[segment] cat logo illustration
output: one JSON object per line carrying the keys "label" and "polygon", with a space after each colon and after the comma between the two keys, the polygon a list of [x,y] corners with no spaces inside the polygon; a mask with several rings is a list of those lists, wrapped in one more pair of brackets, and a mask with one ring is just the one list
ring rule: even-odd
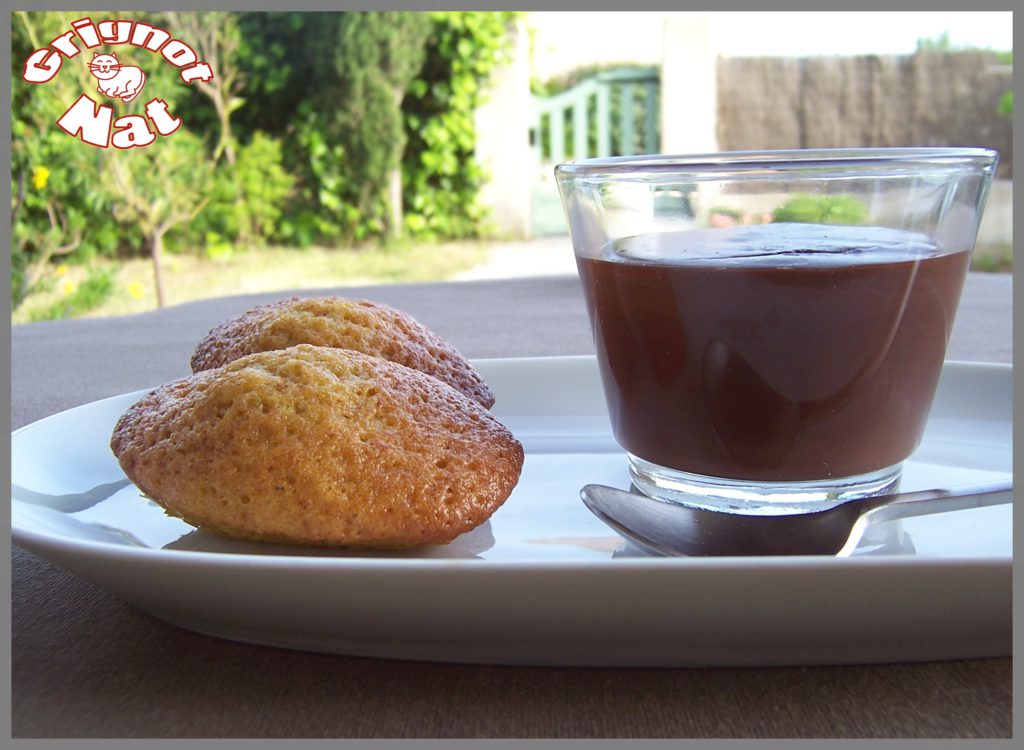
{"label": "cat logo illustration", "polygon": [[146,74],[141,68],[133,66],[121,64],[114,53],[106,54],[95,53],[89,64],[90,73],[100,81],[96,89],[111,98],[120,99],[127,103],[132,101],[141,93],[146,81]]}
{"label": "cat logo illustration", "polygon": [[[64,62],[90,50],[94,53],[87,63],[88,72],[98,81],[97,89],[103,96],[129,103],[138,99],[146,84],[147,75],[140,67],[121,63],[115,52],[104,52],[103,46],[126,45],[148,52],[177,69],[182,83],[209,82],[214,79],[213,67],[200,59],[195,49],[185,41],[173,38],[168,30],[141,21],[118,19],[106,19],[95,23],[87,16],[71,22],[70,29],[50,40],[48,44],[33,51],[26,59],[21,78],[29,84],[47,84],[58,74]],[[102,103],[83,92],[56,121],[56,125],[68,135],[94,147],[126,149],[146,147],[157,141],[158,136],[171,136],[182,127],[183,119],[173,115],[166,100],[156,97],[132,108],[138,111],[117,116],[111,103]]]}

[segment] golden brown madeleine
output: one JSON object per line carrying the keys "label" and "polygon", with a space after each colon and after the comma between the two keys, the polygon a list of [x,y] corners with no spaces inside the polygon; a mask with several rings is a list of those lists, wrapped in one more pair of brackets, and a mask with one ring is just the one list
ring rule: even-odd
{"label": "golden brown madeleine", "polygon": [[116,425],[110,444],[128,478],[169,513],[201,528],[235,538],[308,545],[393,547],[445,543],[483,523],[504,503],[518,481],[523,463],[523,447],[489,411],[435,378],[391,362],[352,351],[301,345],[292,348],[248,355],[219,368],[203,371],[154,390],[128,409]]}
{"label": "golden brown madeleine", "polygon": [[292,298],[256,307],[214,328],[198,346],[190,362],[194,372],[218,367],[242,356],[256,352],[283,349],[303,343],[352,350],[383,358],[429,374],[447,383],[488,409],[495,403],[493,393],[463,356],[446,341],[404,312],[379,303],[335,297]]}

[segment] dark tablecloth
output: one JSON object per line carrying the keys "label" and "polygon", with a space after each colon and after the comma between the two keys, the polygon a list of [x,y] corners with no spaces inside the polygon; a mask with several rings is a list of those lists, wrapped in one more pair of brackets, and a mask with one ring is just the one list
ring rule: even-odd
{"label": "dark tablecloth", "polygon": [[[1011,659],[857,666],[737,669],[637,669],[476,666],[367,659],[298,652],[224,641],[173,627],[138,611],[105,592],[13,546],[12,553],[12,728],[14,737],[980,737],[1011,737]],[[273,293],[203,301],[130,317],[31,324],[12,328],[12,429],[78,404],[158,384],[188,374],[188,360],[196,344],[215,324],[256,304],[288,295]],[[408,311],[472,358],[593,353],[593,345],[577,280],[573,277],[542,277],[513,280],[349,288],[332,292],[374,299]],[[971,274],[947,355],[952,359],[1011,363],[1011,276]]]}

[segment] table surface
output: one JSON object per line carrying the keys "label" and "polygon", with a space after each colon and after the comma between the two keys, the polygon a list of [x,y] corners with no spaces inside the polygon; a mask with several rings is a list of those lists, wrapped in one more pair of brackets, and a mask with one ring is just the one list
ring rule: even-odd
{"label": "table surface", "polygon": [[[317,654],[236,643],[197,634],[158,621],[109,594],[14,546],[12,550],[12,732],[14,737],[796,737],[1011,737],[1012,658],[861,666],[699,669],[509,667],[426,663]],[[84,402],[156,385],[189,374],[188,360],[196,344],[214,325],[259,303],[289,295],[276,293],[208,300],[129,317],[29,324],[12,328],[12,429]],[[578,281],[572,276],[492,281],[305,290],[301,294],[331,293],[373,299],[408,311],[471,358],[586,354],[594,351]],[[1005,275],[970,274],[947,355],[950,359],[1012,363],[1012,277]]]}

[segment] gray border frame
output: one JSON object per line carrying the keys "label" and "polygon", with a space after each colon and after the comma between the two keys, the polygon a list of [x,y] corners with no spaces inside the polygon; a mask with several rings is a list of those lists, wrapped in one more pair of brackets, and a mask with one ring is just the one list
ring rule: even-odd
{"label": "gray border frame", "polygon": [[[345,10],[480,10],[623,10],[621,2],[598,0],[583,7],[571,0],[503,2],[499,3],[425,0],[421,2],[329,2],[325,0],[239,0],[159,2],[138,3],[109,0],[99,4],[103,10],[163,10],[178,7],[193,10],[275,10],[320,11]],[[854,3],[829,0],[825,3],[791,0],[775,0],[769,7],[754,0],[702,0],[684,5],[666,0],[634,0],[629,5],[632,11],[683,10],[719,11],[750,10],[806,11],[851,9]],[[970,3],[949,0],[884,2],[863,0],[855,4],[856,10],[873,11],[904,10],[927,11],[1013,11],[1011,3],[974,0]],[[0,715],[0,738],[11,738],[11,625],[10,536],[5,536],[4,617],[6,640],[1,661],[7,678],[2,683],[5,694]],[[7,60],[10,55],[10,10],[72,10],[81,8],[80,2],[23,1],[5,4],[7,22],[0,31],[0,51]],[[520,743],[511,741],[438,740],[434,741],[408,741],[427,748],[448,748],[456,746],[531,744],[547,747],[551,741],[540,740]],[[178,741],[151,740],[143,741],[72,740],[74,747],[105,748],[115,745],[156,747]],[[762,746],[785,748],[813,743],[813,747],[847,745],[857,741],[772,741],[756,741]],[[0,131],[4,163],[10,172],[10,111],[8,107]],[[331,741],[309,740],[302,743],[327,747],[380,747],[379,741]],[[294,743],[287,741],[217,740],[218,745],[290,747]],[[10,253],[4,255],[3,302],[10,314]],[[624,747],[641,745],[635,741],[606,741],[570,740],[563,743]],[[12,740],[11,747],[44,747],[63,745],[67,741]],[[963,747],[964,741],[929,741],[927,747]],[[1019,512],[1015,520],[1016,545],[1020,544],[1024,523]],[[649,741],[642,746],[676,747],[678,743],[670,741]],[[4,210],[2,221],[8,243],[11,231],[9,214]],[[1021,140],[1021,118],[1016,116],[1013,128],[1015,140]],[[696,746],[721,747],[722,741],[691,741]],[[1015,695],[1019,700],[1019,671],[1015,666],[1013,683]],[[986,745],[1011,747],[1011,740],[988,740]],[[1014,417],[1018,424],[1024,405],[1015,399]],[[10,352],[10,327],[4,329],[5,352]],[[210,740],[192,740],[187,743],[202,748],[211,745]],[[1,187],[6,200],[10,199],[10,183],[5,179]],[[1016,604],[1020,604],[1020,576],[1016,576],[1015,592]],[[10,101],[11,82],[4,79],[5,101]],[[3,462],[8,478],[10,474],[9,452],[4,452]],[[1020,702],[1016,699],[1014,707],[1015,727],[1020,717]],[[4,503],[2,515],[10,526],[10,508]],[[10,393],[10,367],[5,370],[6,390]],[[1020,645],[1020,628],[1014,628],[1014,645]],[[1020,223],[1019,206],[1015,205],[1014,218]],[[386,744],[408,744],[387,739]],[[1016,334],[1014,343],[1017,350],[1021,347]],[[1020,85],[1018,81],[1014,87],[1019,96]],[[1015,605],[1018,623],[1021,614]]]}

